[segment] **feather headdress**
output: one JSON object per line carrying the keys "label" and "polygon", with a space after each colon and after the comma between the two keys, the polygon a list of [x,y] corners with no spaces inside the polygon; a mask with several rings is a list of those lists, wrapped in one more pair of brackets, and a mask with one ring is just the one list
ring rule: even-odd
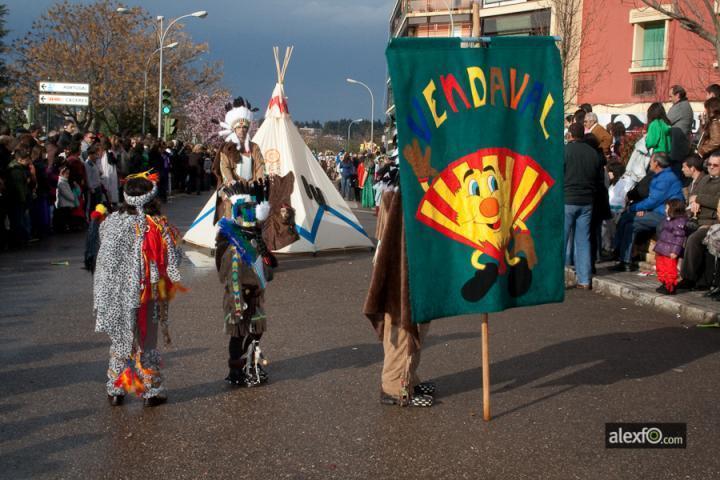
{"label": "feather headdress", "polygon": [[[226,114],[223,122],[218,122],[222,130],[218,132],[218,135],[223,136],[226,141],[230,141],[238,145],[239,150],[241,147],[240,142],[234,131],[238,126],[245,125],[249,126],[253,119],[254,113],[259,110],[251,106],[250,102],[241,97],[238,97],[231,103],[226,104]],[[249,135],[245,140],[244,150],[249,152]]]}

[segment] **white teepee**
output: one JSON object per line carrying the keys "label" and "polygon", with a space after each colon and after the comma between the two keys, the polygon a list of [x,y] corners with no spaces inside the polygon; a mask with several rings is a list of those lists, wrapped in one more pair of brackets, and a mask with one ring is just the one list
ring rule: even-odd
{"label": "white teepee", "polygon": [[[284,175],[292,171],[295,178],[295,184],[290,203],[296,212],[295,221],[301,239],[282,249],[278,253],[298,253],[357,247],[372,247],[371,241],[353,213],[341,196],[305,143],[289,114],[283,86],[285,73],[292,53],[292,47],[288,47],[281,67],[278,47],[274,47],[278,81],[275,87],[262,124],[252,140],[259,146],[266,162],[266,173]],[[183,239],[188,243],[211,249],[215,247],[216,228],[213,224],[215,205],[214,193],[189,228]]]}
{"label": "white teepee", "polygon": [[253,139],[260,148],[266,163],[266,173],[283,175],[293,171],[295,179],[295,186],[291,198],[291,203],[296,212],[295,221],[301,239],[279,251],[281,253],[315,252],[325,250],[354,247],[372,247],[372,243],[358,221],[302,138],[289,113],[283,86],[285,74],[292,52],[292,47],[287,47],[284,60],[281,67],[278,47],[274,47],[278,81],[274,89],[264,120]]}

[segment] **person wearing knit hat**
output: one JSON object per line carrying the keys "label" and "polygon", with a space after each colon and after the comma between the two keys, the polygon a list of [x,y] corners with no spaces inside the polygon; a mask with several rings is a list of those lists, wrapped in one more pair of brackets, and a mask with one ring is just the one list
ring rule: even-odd
{"label": "person wearing knit hat", "polygon": [[161,357],[157,347],[159,329],[167,345],[171,342],[168,330],[168,304],[177,291],[185,291],[180,284],[181,277],[178,269],[182,254],[177,245],[178,232],[159,212],[157,175],[146,172],[126,177],[124,188],[124,204],[118,211],[110,214],[99,227],[100,246],[97,256],[94,278],[94,308],[96,316],[96,331],[108,333],[111,341],[106,388],[111,406],[121,405],[127,392],[144,397],[145,407],[163,404],[167,398],[162,382]]}

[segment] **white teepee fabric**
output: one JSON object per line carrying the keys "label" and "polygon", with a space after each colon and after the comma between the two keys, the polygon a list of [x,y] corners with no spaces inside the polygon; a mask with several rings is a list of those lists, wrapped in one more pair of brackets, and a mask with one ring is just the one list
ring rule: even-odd
{"label": "white teepee fabric", "polygon": [[280,65],[277,47],[274,47],[278,77],[264,120],[253,139],[260,148],[266,163],[267,174],[275,173],[283,176],[292,171],[295,178],[295,186],[291,198],[292,207],[296,210],[295,221],[301,239],[278,252],[283,253],[315,252],[325,250],[353,247],[372,247],[372,243],[354,214],[343,199],[303,140],[289,113],[283,86],[285,73],[293,47],[287,49],[282,68]]}
{"label": "white teepee fabric", "polygon": [[183,237],[183,241],[201,247],[211,249],[215,249],[215,240],[217,232],[217,228],[213,224],[214,215],[216,203],[216,195],[214,191],[204,206]]}
{"label": "white teepee fabric", "polygon": [[[295,187],[291,196],[291,203],[296,212],[295,219],[300,239],[278,253],[298,253],[357,247],[372,247],[371,241],[353,213],[341,196],[305,143],[289,114],[283,84],[285,73],[293,47],[287,49],[284,61],[281,68],[277,47],[274,47],[278,78],[263,122],[252,140],[259,146],[266,162],[266,173],[284,175],[292,171],[295,178]],[[183,237],[186,242],[210,249],[215,247],[216,227],[212,225],[216,200],[214,193]]]}

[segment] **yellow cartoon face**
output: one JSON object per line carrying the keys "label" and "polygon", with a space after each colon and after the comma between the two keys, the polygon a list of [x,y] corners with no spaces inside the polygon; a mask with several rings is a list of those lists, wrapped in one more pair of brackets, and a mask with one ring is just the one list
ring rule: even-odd
{"label": "yellow cartoon face", "polygon": [[541,198],[553,183],[551,178],[530,158],[505,149],[482,149],[451,163],[432,181],[419,205],[417,219],[453,239],[496,257],[508,246],[513,228],[524,230],[524,221],[537,206]]}
{"label": "yellow cartoon face", "polygon": [[[466,163],[461,166],[466,171],[461,175],[462,183],[460,194],[455,196],[454,208],[457,212],[457,222],[464,235],[478,243],[487,242],[498,248],[506,245],[509,238],[509,209],[507,205],[507,188],[502,176],[498,170],[497,163],[490,162],[481,169],[473,169]],[[457,168],[454,173],[460,174]]]}

